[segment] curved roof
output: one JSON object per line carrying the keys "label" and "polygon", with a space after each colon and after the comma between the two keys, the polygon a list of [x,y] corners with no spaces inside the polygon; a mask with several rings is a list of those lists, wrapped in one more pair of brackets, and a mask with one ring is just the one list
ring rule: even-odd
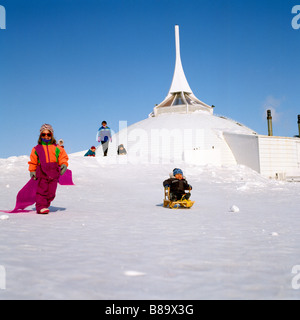
{"label": "curved roof", "polygon": [[217,116],[201,112],[195,112],[191,114],[180,114],[176,113],[170,114],[163,114],[158,117],[150,117],[134,124],[122,130],[113,136],[113,144],[110,148],[111,155],[115,153],[119,144],[123,144],[127,150],[128,156],[134,159],[150,163],[153,161],[160,163],[160,161],[173,162],[186,161],[186,156],[189,152],[198,151],[203,153],[203,161],[209,163],[216,161],[221,165],[226,164],[230,165],[236,163],[234,156],[223,136],[223,132],[235,133],[249,135],[257,134],[249,128],[233,120],[221,116]]}

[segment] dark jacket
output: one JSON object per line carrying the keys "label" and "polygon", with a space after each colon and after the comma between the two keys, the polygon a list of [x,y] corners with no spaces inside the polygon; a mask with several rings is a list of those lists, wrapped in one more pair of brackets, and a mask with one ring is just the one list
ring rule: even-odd
{"label": "dark jacket", "polygon": [[170,186],[170,192],[176,194],[185,194],[185,190],[187,190],[192,189],[192,188],[185,179],[180,180],[175,178],[169,178],[163,182],[163,186],[166,187],[166,186]]}

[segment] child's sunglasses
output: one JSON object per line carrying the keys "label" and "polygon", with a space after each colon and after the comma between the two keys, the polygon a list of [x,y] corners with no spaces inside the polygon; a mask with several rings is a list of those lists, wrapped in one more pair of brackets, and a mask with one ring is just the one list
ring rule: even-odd
{"label": "child's sunglasses", "polygon": [[50,133],[42,133],[41,136],[43,137],[47,137],[45,136],[49,137],[52,137],[52,134]]}

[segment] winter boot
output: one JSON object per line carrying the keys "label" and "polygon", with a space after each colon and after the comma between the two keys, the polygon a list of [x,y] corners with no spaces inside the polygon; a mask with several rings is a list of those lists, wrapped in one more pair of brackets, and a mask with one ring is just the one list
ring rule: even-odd
{"label": "winter boot", "polygon": [[44,208],[38,211],[36,212],[39,214],[47,214],[51,211],[47,208]]}

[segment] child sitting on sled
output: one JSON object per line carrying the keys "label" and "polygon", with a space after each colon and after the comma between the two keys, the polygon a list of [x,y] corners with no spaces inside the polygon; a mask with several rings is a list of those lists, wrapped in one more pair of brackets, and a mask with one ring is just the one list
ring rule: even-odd
{"label": "child sitting on sled", "polygon": [[188,183],[184,176],[183,177],[183,172],[180,168],[175,168],[173,171],[172,175],[170,175],[170,178],[164,181],[163,184],[164,187],[170,187],[170,200],[172,201],[189,200],[189,199],[191,195],[190,192],[186,193],[185,190],[192,190],[192,186],[188,184]]}
{"label": "child sitting on sled", "polygon": [[55,198],[57,186],[60,175],[62,175],[66,172],[68,164],[68,156],[64,148],[57,145],[54,136],[54,131],[51,125],[45,123],[41,128],[37,146],[33,148],[30,157],[29,165],[30,177],[38,181],[38,186],[36,196],[36,210],[38,214],[45,214],[49,213],[49,208],[51,203]]}
{"label": "child sitting on sled", "polygon": [[96,155],[96,148],[97,147],[93,146],[86,152],[87,153],[83,156],[88,157],[95,157]]}

